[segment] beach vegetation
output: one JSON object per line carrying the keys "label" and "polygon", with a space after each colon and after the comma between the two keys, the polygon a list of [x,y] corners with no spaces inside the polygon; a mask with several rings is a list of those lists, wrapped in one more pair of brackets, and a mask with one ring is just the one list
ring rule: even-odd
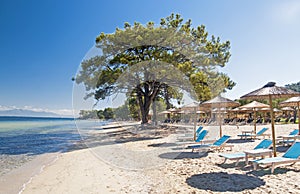
{"label": "beach vegetation", "polygon": [[102,120],[107,119],[105,120],[112,119],[114,118],[114,110],[111,108],[106,108],[103,110],[80,110],[79,115],[79,119],[98,119]]}
{"label": "beach vegetation", "polygon": [[284,86],[289,89],[293,90],[297,92],[300,92],[300,82],[295,83],[287,84]]}

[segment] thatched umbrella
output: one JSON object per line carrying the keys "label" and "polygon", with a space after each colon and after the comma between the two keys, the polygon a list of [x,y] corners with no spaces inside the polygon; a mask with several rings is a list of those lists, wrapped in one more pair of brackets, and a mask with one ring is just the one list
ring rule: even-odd
{"label": "thatched umbrella", "polygon": [[[295,105],[298,109],[298,129],[300,129],[300,97],[298,95],[297,97],[293,97],[286,100],[280,103],[281,106],[294,106],[295,108]],[[299,136],[300,134],[300,130],[299,131]]]}
{"label": "thatched umbrella", "polygon": [[196,120],[197,115],[196,114],[198,106],[199,108],[199,103],[195,102],[192,102],[192,103],[185,105],[181,108],[184,110],[193,110],[194,120],[194,140],[196,140],[196,130],[197,120],[196,122],[197,118]]}
{"label": "thatched umbrella", "polygon": [[294,109],[290,107],[285,107],[280,109],[283,111],[294,111]]}
{"label": "thatched umbrella", "polygon": [[[263,112],[266,118],[266,112],[270,112],[271,109],[269,108],[262,108],[257,112]],[[274,114],[277,113],[281,112],[283,111],[276,108],[273,108],[274,117],[274,119],[276,115]]]}
{"label": "thatched umbrella", "polygon": [[256,111],[257,113],[258,109],[265,108],[269,108],[270,106],[266,104],[265,104],[255,101],[252,102],[247,104],[239,107],[241,109],[249,109],[253,111],[254,113],[254,133],[256,133]]}
{"label": "thatched umbrella", "polygon": [[180,111],[175,108],[171,108],[167,110],[170,111],[171,113],[175,113]]}
{"label": "thatched umbrella", "polygon": [[290,107],[284,107],[280,110],[285,111],[293,111],[295,110]]}
{"label": "thatched umbrella", "polygon": [[170,114],[171,112],[166,110],[164,111],[157,113],[159,114]]}
{"label": "thatched umbrella", "polygon": [[243,113],[243,114],[249,111],[249,109],[245,108],[241,108],[237,107],[235,108],[227,111],[235,113],[235,117],[238,118],[238,113]]}
{"label": "thatched umbrella", "polygon": [[247,94],[241,97],[243,99],[268,99],[269,101],[270,106],[271,124],[272,133],[273,147],[273,153],[275,158],[276,156],[276,151],[275,136],[274,117],[272,101],[273,98],[279,98],[288,97],[299,96],[300,94],[300,93],[288,89],[283,87],[275,86],[276,83],[274,82],[270,82],[261,88]]}
{"label": "thatched umbrella", "polygon": [[[262,108],[258,111],[265,112],[270,112],[271,109],[269,108]],[[273,108],[273,112],[281,112],[283,111],[276,108]]]}
{"label": "thatched umbrella", "polygon": [[[204,102],[200,104],[200,106],[205,107],[206,107],[218,108],[219,112],[218,110],[219,114],[221,111],[219,110],[223,107],[235,107],[240,105],[239,103],[223,97],[219,96],[216,97],[210,100]],[[222,137],[222,127],[221,116],[219,115],[220,134],[220,137]]]}

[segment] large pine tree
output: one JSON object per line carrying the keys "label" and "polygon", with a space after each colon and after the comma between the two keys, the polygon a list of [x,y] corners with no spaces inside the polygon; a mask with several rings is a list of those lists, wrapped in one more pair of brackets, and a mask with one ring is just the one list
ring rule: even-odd
{"label": "large pine tree", "polygon": [[148,116],[151,104],[158,95],[169,103],[171,98],[178,98],[180,91],[184,90],[190,93],[195,92],[197,100],[203,101],[215,96],[226,89],[231,89],[235,84],[227,75],[216,71],[216,67],[224,67],[230,57],[230,41],[221,42],[219,36],[217,39],[212,35],[210,39],[203,25],[193,28],[191,25],[191,20],[184,22],[180,15],[171,14],[170,16],[161,19],[160,25],[156,26],[151,22],[144,26],[136,22],[132,25],[126,22],[123,29],[117,28],[115,32],[111,34],[101,33],[96,39],[96,46],[102,51],[98,55],[82,62],[80,71],[76,78],[76,83],[84,83],[85,87],[88,92],[87,96],[92,96],[97,100],[105,99],[106,97],[122,91],[132,98],[135,98],[140,109],[142,123],[148,123]]}

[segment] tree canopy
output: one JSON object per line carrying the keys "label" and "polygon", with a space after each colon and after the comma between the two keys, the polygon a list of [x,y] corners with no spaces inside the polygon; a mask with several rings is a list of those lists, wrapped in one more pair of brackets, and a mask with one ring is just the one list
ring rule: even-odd
{"label": "tree canopy", "polygon": [[180,101],[182,97],[181,92],[185,91],[191,95],[196,101],[203,101],[211,98],[226,90],[234,87],[235,83],[225,74],[217,71],[217,67],[224,67],[229,60],[230,56],[230,41],[221,42],[219,37],[212,36],[208,39],[208,33],[203,25],[193,28],[190,19],[184,22],[180,15],[171,14],[170,16],[161,19],[160,24],[156,26],[153,22],[149,22],[145,25],[136,22],[132,25],[126,22],[123,29],[117,28],[115,32],[111,34],[106,34],[102,32],[96,39],[96,47],[99,48],[99,54],[95,56],[85,60],[81,64],[81,69],[76,78],[76,83],[83,83],[87,91],[87,97],[93,97],[97,100],[101,100],[116,93],[121,92],[125,93],[128,98],[134,98],[140,109],[142,123],[147,123],[150,106],[157,97],[164,99],[166,104],[170,103],[170,99],[176,99]]}
{"label": "tree canopy", "polygon": [[106,119],[106,120],[114,118],[114,112],[112,108],[106,108],[103,110],[80,110],[79,115],[79,119]]}
{"label": "tree canopy", "polygon": [[293,83],[285,85],[286,88],[293,90],[297,92],[300,92],[300,82],[296,82],[298,83]]}

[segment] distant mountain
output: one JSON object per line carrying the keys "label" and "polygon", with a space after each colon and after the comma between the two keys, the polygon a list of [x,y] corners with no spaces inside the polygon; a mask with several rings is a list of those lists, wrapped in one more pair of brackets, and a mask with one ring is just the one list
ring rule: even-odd
{"label": "distant mountain", "polygon": [[39,111],[28,110],[22,109],[12,109],[10,110],[0,110],[0,116],[22,116],[39,117],[62,117],[62,116],[51,112]]}

